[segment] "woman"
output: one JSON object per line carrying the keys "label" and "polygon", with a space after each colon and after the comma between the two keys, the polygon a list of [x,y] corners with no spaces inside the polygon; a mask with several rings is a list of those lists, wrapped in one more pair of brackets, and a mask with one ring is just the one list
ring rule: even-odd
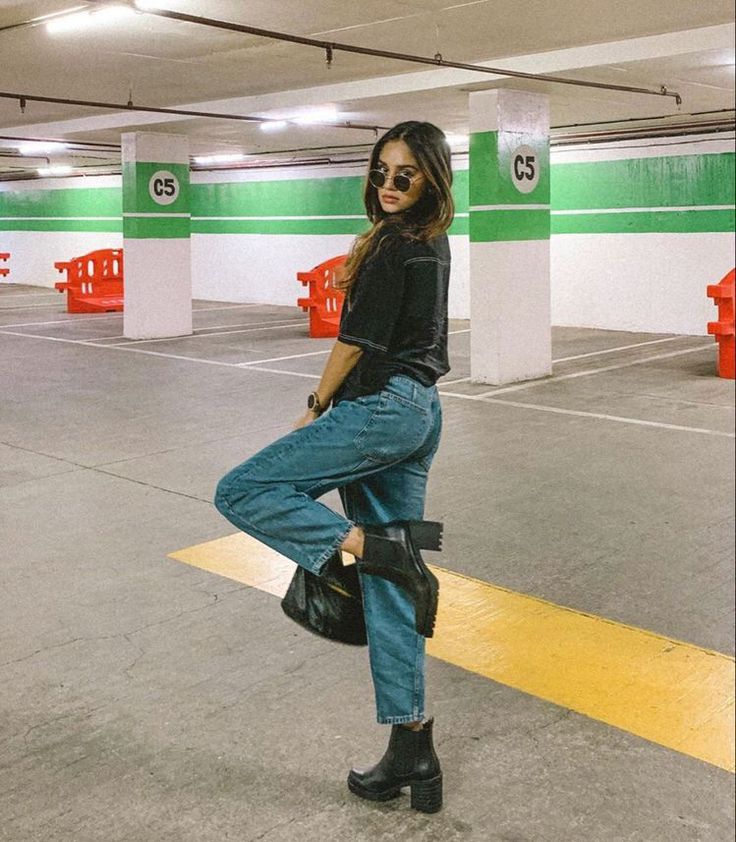
{"label": "woman", "polygon": [[[428,472],[441,435],[441,411],[435,382],[449,370],[447,351],[447,295],[451,257],[446,233],[454,214],[450,152],[442,131],[431,124],[412,121],[396,125],[375,143],[363,198],[372,227],[354,243],[341,284],[346,294],[338,336],[321,378],[293,432],[269,446],[225,476],[218,485],[215,505],[231,523],[314,573],[328,575],[325,566],[338,549],[353,554],[360,575],[378,722],[393,725],[389,745],[381,762],[367,770],[351,769],[347,783],[355,795],[382,802],[399,795],[403,786],[410,786],[412,807],[425,812],[436,812],[442,805],[442,775],[432,740],[432,720],[424,722],[424,638],[432,636],[437,606],[438,583],[421,558],[419,549],[439,549],[442,525],[422,521]],[[318,502],[317,497],[339,488],[346,518]]]}

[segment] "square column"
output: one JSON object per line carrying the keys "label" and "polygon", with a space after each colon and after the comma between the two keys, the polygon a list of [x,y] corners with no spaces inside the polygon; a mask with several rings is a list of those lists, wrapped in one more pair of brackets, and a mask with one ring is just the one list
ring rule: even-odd
{"label": "square column", "polygon": [[469,205],[471,332],[471,382],[498,385],[551,375],[550,276],[549,238],[550,230],[549,104],[545,95],[503,89],[470,93],[470,200]]}
{"label": "square column", "polygon": [[192,333],[189,179],[189,145],[186,136],[134,132],[122,134],[124,269],[124,337],[134,339],[142,339],[188,335]]}

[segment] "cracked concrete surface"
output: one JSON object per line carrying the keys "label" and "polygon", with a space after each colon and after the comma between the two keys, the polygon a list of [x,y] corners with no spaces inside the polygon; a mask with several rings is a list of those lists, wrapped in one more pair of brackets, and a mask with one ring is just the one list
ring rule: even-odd
{"label": "cracked concrete surface", "polygon": [[[439,661],[429,660],[427,682],[446,783],[445,810],[431,817],[409,810],[406,796],[385,804],[362,803],[346,790],[349,766],[380,758],[387,731],[376,725],[365,651],[319,641],[285,620],[276,598],[167,558],[167,553],[232,532],[209,503],[215,483],[224,472],[287,429],[302,408],[302,381],[274,375],[0,335],[0,355],[8,364],[0,374],[0,758],[0,841],[5,842],[304,842],[380,840],[410,842],[720,842],[733,838],[732,775]],[[714,493],[713,484],[728,479],[727,441],[552,416],[445,399],[445,439],[430,484],[428,516],[447,520],[444,565],[494,583],[724,651],[730,646],[730,504]],[[680,357],[679,397],[705,426],[712,412],[723,413],[731,395]],[[619,390],[672,408],[632,366]],[[594,382],[556,384],[554,398],[594,403]],[[595,331],[565,332],[565,352],[595,350]],[[284,331],[284,353],[298,353],[309,341]],[[74,337],[73,320],[57,329]]]}

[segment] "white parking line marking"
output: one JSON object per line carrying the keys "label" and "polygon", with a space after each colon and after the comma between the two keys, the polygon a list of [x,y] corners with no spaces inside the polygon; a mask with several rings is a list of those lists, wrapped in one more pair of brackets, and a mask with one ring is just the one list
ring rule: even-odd
{"label": "white parking line marking", "polygon": [[558,363],[607,354],[615,353],[619,351],[627,350],[657,344],[675,341],[684,338],[683,336],[676,336],[666,338],[648,341],[624,346],[620,346],[608,349],[556,359],[551,362]]}
{"label": "white parking line marking", "polygon": [[[680,336],[671,337],[623,346],[618,346],[613,348],[577,355],[552,360],[553,365],[558,363],[619,352],[620,351],[627,350],[659,343],[670,342],[686,337]],[[442,381],[441,386],[447,386],[470,381],[470,376],[447,381]]]}
{"label": "white parking line marking", "polygon": [[566,380],[599,374],[669,358],[710,349],[715,352],[715,343],[710,343],[692,348],[644,358],[615,365],[550,377],[501,388],[481,393],[475,397],[482,398],[523,390]]}
{"label": "white parking line marking", "polygon": [[[555,407],[497,399],[489,396],[490,393],[479,395],[468,395],[440,390],[442,396],[468,400],[564,415],[604,420],[635,425],[730,438],[736,438],[736,434],[702,428],[697,428],[605,414],[571,410]],[[253,366],[245,367],[240,363],[232,363],[164,353],[121,345],[100,345],[85,341],[15,332],[0,328],[0,334],[78,345],[102,350],[111,349],[117,351],[142,354],[203,364],[263,372],[316,380],[320,379],[319,375],[268,368],[260,368]],[[658,359],[667,358],[713,348],[711,344],[637,361],[625,365],[635,365]],[[580,372],[580,376],[626,367],[622,365],[588,372]],[[536,382],[528,385],[540,385]]]}
{"label": "white parking line marking", "polygon": [[596,419],[650,427],[730,438],[736,438],[736,434],[727,432],[677,425],[613,415],[565,409],[556,407],[497,399],[454,394],[450,396],[465,399],[477,400],[484,403],[488,403],[565,415]]}
{"label": "white parking line marking", "polygon": [[284,324],[275,324],[271,323],[267,326],[230,330],[217,333],[196,333],[175,337],[164,337],[148,339],[133,340],[123,343],[111,343],[106,347],[114,347],[118,345],[123,345],[128,346],[136,344],[159,342],[184,340],[198,338],[219,337],[239,333],[247,333],[267,330],[284,329],[290,328],[297,324],[303,323],[303,319],[293,319]]}
{"label": "white parking line marking", "polygon": [[[248,370],[252,370],[285,375],[316,380],[320,380],[322,375],[317,375],[305,373],[280,370],[269,368],[252,367]],[[240,366],[242,370],[242,366]]]}
{"label": "white parking line marking", "polygon": [[314,352],[269,358],[261,360],[257,360],[240,363],[238,365],[242,367],[248,367],[260,364],[284,360],[294,359],[315,356],[329,354],[332,348]]}

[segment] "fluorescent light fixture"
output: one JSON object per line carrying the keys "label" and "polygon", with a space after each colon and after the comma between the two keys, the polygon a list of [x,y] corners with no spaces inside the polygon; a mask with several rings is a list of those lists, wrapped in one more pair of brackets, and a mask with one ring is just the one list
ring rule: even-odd
{"label": "fluorescent light fixture", "polygon": [[68,144],[61,142],[46,142],[40,141],[38,142],[31,142],[19,144],[17,148],[21,155],[37,156],[64,150],[68,148]]}
{"label": "fluorescent light fixture", "polygon": [[238,162],[244,160],[247,156],[243,153],[222,153],[205,156],[197,156],[193,158],[194,163],[202,165]]}
{"label": "fluorescent light fixture", "polygon": [[130,6],[119,4],[112,5],[103,7],[98,10],[91,13],[93,22],[112,22],[133,16],[135,12]]}
{"label": "fluorescent light fixture", "polygon": [[273,121],[265,122],[260,123],[260,129],[265,132],[272,132],[282,130],[288,126],[288,121],[284,120],[277,120]]}
{"label": "fluorescent light fixture", "polygon": [[73,169],[73,167],[69,165],[56,165],[37,169],[38,174],[42,176],[50,176],[65,175],[71,173]]}
{"label": "fluorescent light fixture", "polygon": [[112,23],[135,14],[134,10],[129,6],[120,4],[111,4],[92,11],[84,11],[56,17],[46,22],[45,27],[50,34],[57,34],[86,29],[95,24]]}
{"label": "fluorescent light fixture", "polygon": [[339,113],[336,107],[332,106],[326,106],[292,117],[291,121],[299,125],[309,125],[334,122],[338,119]]}
{"label": "fluorescent light fixture", "polygon": [[45,24],[46,30],[51,34],[58,34],[87,28],[91,25],[92,21],[90,13],[85,11],[64,16],[50,20]]}

